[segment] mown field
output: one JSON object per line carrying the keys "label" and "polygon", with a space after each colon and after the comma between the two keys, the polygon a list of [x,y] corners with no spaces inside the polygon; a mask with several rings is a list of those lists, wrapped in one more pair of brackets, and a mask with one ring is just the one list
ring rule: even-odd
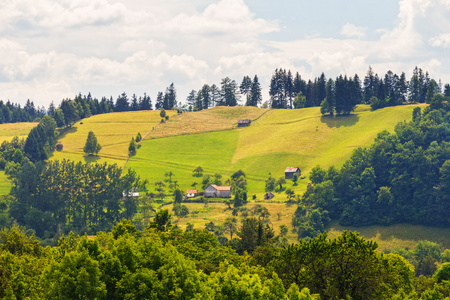
{"label": "mown field", "polygon": [[[14,123],[0,124],[0,144],[4,141],[9,141],[16,136],[20,139],[26,139],[31,129],[35,127],[39,123],[31,122],[22,122],[20,123]],[[0,195],[9,194],[11,187],[11,183],[5,174],[4,171],[0,171]]]}
{"label": "mown field", "polygon": [[0,124],[0,144],[4,141],[10,141],[13,137],[18,136],[20,140],[22,138],[26,139],[26,138],[31,130],[31,129],[35,127],[39,123],[31,122],[22,122],[20,123],[14,123]]}
{"label": "mown field", "polygon": [[[257,199],[262,199],[264,193],[265,181],[270,175],[276,178],[283,176],[286,166],[298,166],[306,178],[299,181],[298,186],[293,187],[292,181],[288,181],[287,186],[291,187],[299,194],[305,190],[309,171],[318,164],[324,167],[333,165],[340,167],[356,148],[369,146],[380,131],[385,130],[392,131],[399,121],[410,120],[414,106],[405,106],[391,107],[371,112],[369,105],[359,105],[353,115],[336,117],[322,117],[319,108],[309,108],[297,110],[259,110],[252,108],[215,108],[196,113],[188,113],[177,117],[165,124],[161,124],[157,129],[167,137],[157,138],[152,132],[134,156],[129,160],[127,167],[135,169],[142,178],[146,178],[152,183],[165,179],[164,174],[170,171],[176,174],[174,178],[183,190],[188,189],[194,182],[201,183],[202,179],[194,176],[193,170],[200,165],[205,170],[205,174],[221,173],[224,182],[233,172],[241,169],[247,174],[249,196],[257,195]],[[234,109],[239,109],[241,115],[246,110],[255,117],[250,127],[234,129],[238,118]],[[184,118],[191,120],[201,113],[201,123],[195,123],[195,133],[203,129],[204,133],[188,134],[190,130],[183,129],[181,134],[176,124],[187,124]],[[222,119],[229,119],[228,130],[210,132],[219,111]],[[278,193],[274,200],[284,201],[285,197],[283,193]],[[228,112],[232,117],[226,117]]]}
{"label": "mown field", "polygon": [[[136,136],[139,131],[143,137],[149,133],[153,128],[157,128],[161,119],[158,111],[139,111],[135,112],[113,113],[97,115],[79,121],[70,128],[64,131],[59,139],[63,145],[63,151],[55,151],[50,159],[55,160],[69,159],[75,161],[104,163],[102,162],[115,163],[123,167],[128,157],[128,148],[131,138]],[[89,131],[93,131],[102,148],[98,156],[89,156],[84,153],[83,150]],[[170,117],[176,112],[167,112]]]}

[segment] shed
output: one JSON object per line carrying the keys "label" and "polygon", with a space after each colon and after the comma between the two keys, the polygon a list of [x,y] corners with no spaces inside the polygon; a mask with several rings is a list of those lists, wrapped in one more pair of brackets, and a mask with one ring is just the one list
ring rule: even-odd
{"label": "shed", "polygon": [[197,190],[195,189],[189,189],[191,190],[187,190],[186,195],[187,198],[192,198],[197,196]]}
{"label": "shed", "polygon": [[268,192],[264,195],[264,199],[266,200],[274,198],[274,194],[272,192]]}
{"label": "shed", "polygon": [[229,186],[219,186],[212,184],[213,185],[209,185],[205,190],[205,194],[204,192],[206,198],[231,198],[231,187]]}
{"label": "shed", "polygon": [[239,119],[238,122],[238,127],[247,127],[251,125],[251,120],[249,119]]}
{"label": "shed", "polygon": [[301,171],[299,167],[287,167],[285,171],[285,179],[290,179],[294,177],[294,174],[297,174],[297,177],[300,177],[301,173]]}

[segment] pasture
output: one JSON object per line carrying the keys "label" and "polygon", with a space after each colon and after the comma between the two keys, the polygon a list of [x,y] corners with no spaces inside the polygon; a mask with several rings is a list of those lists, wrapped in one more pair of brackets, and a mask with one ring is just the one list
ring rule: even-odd
{"label": "pasture", "polygon": [[[201,186],[202,177],[194,177],[193,169],[200,166],[205,170],[204,174],[214,175],[216,173],[223,175],[222,184],[234,172],[241,169],[247,174],[248,188],[248,195],[262,199],[265,187],[265,181],[270,175],[275,178],[283,177],[286,166],[297,166],[301,168],[303,176],[307,177],[310,170],[318,164],[325,168],[333,165],[340,167],[356,148],[369,146],[380,131],[385,130],[392,131],[399,121],[410,120],[414,106],[406,106],[390,107],[371,112],[369,105],[359,105],[354,114],[347,116],[325,117],[320,114],[320,109],[316,107],[296,110],[261,110],[260,114],[254,113],[255,108],[215,108],[204,111],[179,115],[158,127],[157,131],[163,132],[166,137],[158,138],[152,132],[143,142],[136,155],[130,158],[126,168],[134,168],[143,179],[148,179],[150,183],[165,179],[164,174],[170,171],[175,174],[174,178],[183,191],[187,189],[196,181]],[[178,123],[186,124],[183,118],[193,119],[197,114],[201,115],[200,119],[213,118],[217,111],[229,120],[229,130],[187,134],[187,128],[180,135],[176,135]],[[226,112],[232,113],[236,110],[247,111],[257,117],[250,127],[231,129],[238,119],[227,116]],[[296,187],[290,179],[286,185],[294,190],[298,194],[305,190],[308,179],[304,178]],[[274,199],[283,202],[286,198],[284,193],[278,193]],[[202,121],[202,130],[207,131],[210,123]],[[201,129],[193,129],[194,133]]]}

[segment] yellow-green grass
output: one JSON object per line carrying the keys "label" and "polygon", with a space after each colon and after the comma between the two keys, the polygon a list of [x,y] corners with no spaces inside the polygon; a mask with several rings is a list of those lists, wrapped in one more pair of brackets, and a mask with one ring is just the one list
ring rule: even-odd
{"label": "yellow-green grass", "polygon": [[[128,157],[128,147],[132,137],[135,137],[139,131],[143,137],[154,128],[157,128],[161,119],[158,111],[138,111],[136,112],[127,112],[103,114],[90,117],[77,122],[70,128],[65,131],[59,139],[63,145],[63,151],[55,151],[51,159],[56,160],[68,159],[76,161],[106,163],[116,163],[123,167]],[[83,150],[89,131],[93,131],[102,148],[97,156],[89,156],[84,153]],[[172,111],[167,111],[167,115],[171,116],[176,113]]]}
{"label": "yellow-green grass", "polygon": [[11,187],[11,182],[6,176],[4,171],[0,171],[0,195],[6,195],[10,193]]}
{"label": "yellow-green grass", "polygon": [[[450,228],[440,228],[416,225],[404,224],[399,224],[388,226],[347,227],[338,225],[337,221],[333,221],[327,229],[329,238],[334,238],[341,234],[344,230],[357,231],[365,238],[378,242],[378,249],[384,251],[391,251],[397,247],[413,249],[420,240],[428,240],[439,244],[442,249],[450,249]],[[220,225],[224,223],[227,217],[232,217],[232,210],[228,209],[227,205],[220,203],[210,203],[206,206],[201,203],[185,203],[191,213],[185,218],[178,219],[173,215],[175,223],[184,230],[188,223],[194,224],[194,228],[203,229],[207,223],[212,221],[216,225]],[[288,241],[292,243],[297,241],[297,234],[292,232],[291,220],[297,206],[278,203],[259,203],[268,209],[270,213],[268,225],[274,230],[275,234],[279,234],[281,224],[286,226],[290,229],[287,235]],[[257,203],[251,202],[246,206],[250,211]],[[238,228],[241,226],[242,216],[237,216]],[[173,206],[164,206],[171,211]],[[199,212],[193,215],[192,212]]]}
{"label": "yellow-green grass", "polygon": [[225,130],[229,130],[236,127],[238,119],[246,119],[257,120],[263,115],[272,111],[268,109],[261,109],[254,107],[236,107],[232,108],[228,107],[213,107],[215,108],[194,112],[188,112],[170,117],[169,122],[164,123],[150,132],[146,139],[150,139],[173,136],[192,134]]}
{"label": "yellow-green grass", "polygon": [[[200,183],[202,179],[194,177],[192,172],[197,166],[201,166],[207,174],[221,173],[225,178],[237,170],[241,169],[247,174],[249,196],[256,195],[259,200],[263,198],[265,182],[270,173],[275,178],[283,176],[286,166],[297,166],[301,168],[303,176],[307,176],[312,168],[318,164],[325,168],[332,165],[341,166],[357,147],[368,147],[380,131],[385,130],[392,131],[399,121],[410,120],[414,106],[405,106],[391,107],[371,112],[369,105],[359,105],[352,116],[322,117],[318,107],[296,110],[262,110],[259,118],[248,127],[233,130],[177,136],[155,139],[145,140],[135,156],[130,159],[127,166],[136,169],[142,178],[146,178],[152,183],[163,179],[166,172],[171,171],[175,174],[174,178],[183,190],[188,189],[194,181]],[[299,180],[299,185],[294,187],[289,179],[287,186],[294,188],[297,194],[303,192],[309,179]],[[282,193],[276,195],[275,200],[284,201],[286,196]],[[220,108],[221,113],[243,108]],[[157,129],[159,130],[171,126],[172,120]],[[196,112],[191,114],[191,118],[195,117]],[[212,110],[207,114],[211,115]]]}
{"label": "yellow-green grass", "polygon": [[338,225],[337,222],[333,222],[328,230],[329,230],[329,237],[332,238],[337,236],[345,230],[358,231],[364,238],[375,240],[379,245],[378,249],[383,250],[391,250],[397,247],[406,248],[413,249],[419,240],[427,240],[439,244],[442,249],[450,249],[450,228],[439,228],[419,225],[403,224],[399,224],[388,226],[378,226],[354,227],[346,227]]}
{"label": "yellow-green grass", "polygon": [[20,123],[13,123],[1,124],[0,127],[0,144],[4,141],[9,141],[14,137],[18,135],[19,139],[26,138],[31,130],[31,129],[35,127],[39,123],[31,122],[22,122]]}
{"label": "yellow-green grass", "polygon": [[[12,138],[16,136],[20,139],[26,139],[31,129],[35,127],[39,123],[31,122],[23,122],[19,123],[8,123],[0,125],[0,144],[4,141],[11,141]],[[0,195],[9,194],[11,187],[11,183],[2,170],[0,173]]]}

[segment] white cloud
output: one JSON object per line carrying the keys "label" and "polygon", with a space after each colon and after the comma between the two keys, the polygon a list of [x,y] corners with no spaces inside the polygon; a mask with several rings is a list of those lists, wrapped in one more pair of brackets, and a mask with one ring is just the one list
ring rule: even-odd
{"label": "white cloud", "polygon": [[365,36],[365,34],[366,28],[362,27],[359,27],[353,24],[347,23],[342,27],[342,28],[340,32],[341,35],[348,37],[354,37],[361,38]]}
{"label": "white cloud", "polygon": [[430,38],[429,43],[434,47],[450,48],[450,33],[445,33],[447,34],[441,34],[437,36]]}
{"label": "white cloud", "polygon": [[431,76],[450,83],[450,59],[445,52],[450,46],[450,5],[448,0],[400,0],[398,16],[392,28],[378,29],[379,39],[366,39],[366,32],[376,32],[376,28],[359,27],[351,23],[345,24],[336,36],[327,38],[315,28],[308,34],[308,38],[283,42],[271,40],[287,23],[273,21],[281,16],[264,19],[256,15],[243,0],[24,0],[2,0],[0,7],[0,97],[14,101],[24,101],[28,98],[47,106],[51,100],[58,102],[63,98],[90,91],[95,96],[115,96],[124,91],[137,94],[146,92],[153,97],[173,81],[178,90],[179,99],[183,101],[190,89],[199,89],[204,83],[219,84],[221,79],[227,76],[239,82],[243,76],[257,74],[266,93],[273,70],[280,67],[297,71],[307,80],[323,73],[332,78],[340,74],[364,76],[370,64],[379,75],[390,69],[396,73],[412,70],[416,65],[430,71]]}

